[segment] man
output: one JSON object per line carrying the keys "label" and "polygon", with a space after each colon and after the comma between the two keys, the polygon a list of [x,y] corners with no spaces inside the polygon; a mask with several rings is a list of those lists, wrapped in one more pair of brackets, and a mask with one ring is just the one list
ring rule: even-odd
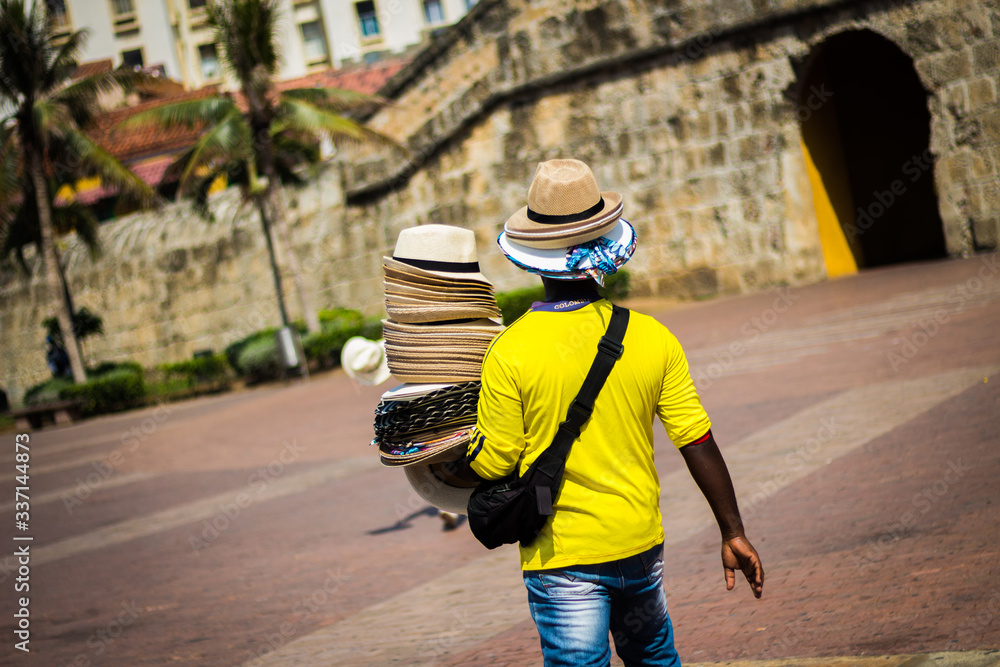
{"label": "man", "polygon": [[[722,533],[722,556],[727,590],[735,586],[735,570],[743,571],[756,598],[762,595],[764,573],[758,555],[745,536],[728,470],[710,431],[710,421],[697,396],[681,346],[665,327],[646,315],[631,313],[621,355],[595,402],[594,411],[568,455],[562,484],[554,501],[554,515],[534,541],[519,548],[531,613],[540,634],[545,666],[609,665],[609,629],[625,665],[679,665],[662,585],[663,533],[659,504],[660,488],[653,458],[652,418],[658,416],[710,505]],[[542,276],[546,299],[496,337],[484,360],[476,430],[469,450],[468,466],[483,479],[499,479],[515,469],[522,474],[550,443],[587,374],[612,313],[612,305],[598,294],[598,282],[629,260],[636,244],[634,229],[622,218],[622,195],[600,191],[591,169],[578,160],[553,160],[539,164],[528,194],[528,204],[508,220],[498,242],[505,255],[521,268]]]}

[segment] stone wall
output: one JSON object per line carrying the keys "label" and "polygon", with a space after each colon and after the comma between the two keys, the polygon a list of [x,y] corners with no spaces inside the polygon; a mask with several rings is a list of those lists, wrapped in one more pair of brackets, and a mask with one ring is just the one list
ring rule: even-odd
{"label": "stone wall", "polygon": [[[868,29],[885,36],[910,55],[929,94],[936,185],[950,254],[996,247],[1000,201],[1000,116],[997,112],[1000,11],[995,0],[924,0],[913,2],[766,0],[738,2],[599,0],[481,0],[468,16],[436,40],[382,90],[395,101],[370,121],[408,145],[409,155],[347,152],[306,190],[285,194],[293,220],[293,240],[318,306],[351,305],[373,315],[381,310],[380,260],[403,227],[430,222],[462,225],[476,231],[484,272],[504,290],[534,281],[513,269],[496,250],[494,240],[507,216],[522,205],[536,162],[555,157],[578,157],[591,163],[602,186],[625,194],[625,215],[637,228],[641,244],[630,266],[639,294],[703,297],[820,280],[826,276],[801,146],[799,85],[808,54],[827,37],[846,30]],[[219,349],[230,341],[278,320],[259,220],[228,191],[215,200],[218,221],[209,226],[181,205],[116,221],[101,228],[106,254],[94,263],[70,241],[68,271],[75,299],[104,315],[108,334],[88,344],[88,360],[131,357],[147,365],[185,358],[199,348]],[[40,321],[49,311],[43,280],[8,283],[0,290],[0,382],[16,400],[27,386],[45,377]],[[285,284],[291,310],[298,310],[292,288]]]}

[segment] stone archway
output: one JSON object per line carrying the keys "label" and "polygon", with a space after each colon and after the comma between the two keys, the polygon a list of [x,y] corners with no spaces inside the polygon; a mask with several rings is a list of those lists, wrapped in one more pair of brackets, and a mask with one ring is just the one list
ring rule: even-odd
{"label": "stone archway", "polygon": [[946,257],[945,241],[934,182],[933,157],[929,152],[930,120],[926,93],[914,68],[912,59],[892,42],[869,30],[841,32],[816,47],[806,62],[800,85],[799,115],[829,275],[894,263]]}

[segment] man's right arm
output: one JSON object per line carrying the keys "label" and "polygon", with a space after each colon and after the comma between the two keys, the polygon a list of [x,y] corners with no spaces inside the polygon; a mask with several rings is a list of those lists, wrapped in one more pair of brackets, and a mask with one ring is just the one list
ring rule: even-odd
{"label": "man's right arm", "polygon": [[722,534],[722,558],[727,590],[732,590],[735,585],[735,573],[737,569],[743,572],[756,598],[761,598],[764,579],[764,571],[758,554],[745,535],[730,474],[710,430],[706,438],[679,448],[692,477],[709,503]]}

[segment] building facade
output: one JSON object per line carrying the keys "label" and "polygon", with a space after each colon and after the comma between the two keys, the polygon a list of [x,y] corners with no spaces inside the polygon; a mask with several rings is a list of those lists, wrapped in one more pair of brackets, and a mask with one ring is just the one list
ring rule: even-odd
{"label": "building facade", "polygon": [[[160,70],[166,77],[180,82],[189,90],[224,82],[225,76],[211,31],[206,24],[206,0],[44,0],[57,20],[60,34],[67,35],[76,30],[87,29],[90,33],[82,61],[110,60],[115,67],[122,65]],[[278,79],[297,78],[327,68],[372,61],[386,55],[401,53],[423,42],[436,31],[461,19],[477,0],[279,0],[283,29],[279,38],[283,62]]]}

